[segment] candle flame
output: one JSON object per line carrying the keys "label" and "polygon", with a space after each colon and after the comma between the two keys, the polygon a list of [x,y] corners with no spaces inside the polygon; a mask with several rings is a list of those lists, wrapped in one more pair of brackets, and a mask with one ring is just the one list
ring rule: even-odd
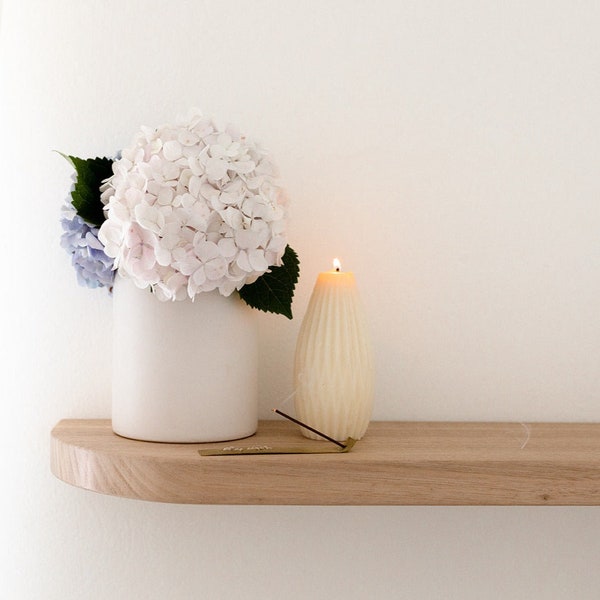
{"label": "candle flame", "polygon": [[339,259],[337,258],[336,257],[333,261],[333,267],[335,271],[340,271],[341,267],[341,263]]}

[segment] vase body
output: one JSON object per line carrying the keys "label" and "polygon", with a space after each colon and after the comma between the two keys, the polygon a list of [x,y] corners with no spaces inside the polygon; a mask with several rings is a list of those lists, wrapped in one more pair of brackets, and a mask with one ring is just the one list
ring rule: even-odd
{"label": "vase body", "polygon": [[139,289],[129,280],[117,276],[114,287],[113,312],[112,428],[118,435],[140,440],[177,443],[222,441],[242,438],[255,434],[257,427],[257,327],[253,312],[236,294],[225,297],[216,292],[201,293],[193,300],[160,302],[149,289]]}
{"label": "vase body", "polygon": [[[359,441],[365,433],[371,417],[374,393],[374,363],[366,317],[351,273],[340,274],[331,272],[320,274],[312,294],[297,340],[294,371],[296,416],[303,422],[339,441],[345,441],[349,436]],[[314,439],[322,439],[306,429],[301,429],[304,436]]]}

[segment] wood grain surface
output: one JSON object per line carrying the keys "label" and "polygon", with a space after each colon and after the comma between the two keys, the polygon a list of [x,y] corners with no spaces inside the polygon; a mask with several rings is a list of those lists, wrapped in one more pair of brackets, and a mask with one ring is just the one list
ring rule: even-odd
{"label": "wood grain surface", "polygon": [[72,485],[101,493],[140,500],[192,504],[306,505],[600,505],[600,423],[588,423],[372,422],[364,438],[348,453],[204,457],[199,455],[199,449],[240,445],[305,446],[319,444],[328,448],[330,443],[304,439],[292,423],[280,421],[261,421],[257,435],[240,441],[215,444],[170,444],[134,441],[114,435],[109,420],[63,420],[56,425],[51,434],[51,468],[56,477]]}

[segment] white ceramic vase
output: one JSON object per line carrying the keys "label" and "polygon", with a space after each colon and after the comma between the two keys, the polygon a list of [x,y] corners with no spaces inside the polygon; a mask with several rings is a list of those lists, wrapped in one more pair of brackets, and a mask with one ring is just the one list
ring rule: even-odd
{"label": "white ceramic vase", "polygon": [[201,293],[193,300],[160,302],[149,289],[139,289],[130,281],[117,275],[114,288],[113,318],[112,428],[119,435],[140,440],[177,443],[222,441],[242,438],[255,434],[257,427],[257,404],[258,336],[256,320],[252,310],[235,293],[226,298],[217,292]]}

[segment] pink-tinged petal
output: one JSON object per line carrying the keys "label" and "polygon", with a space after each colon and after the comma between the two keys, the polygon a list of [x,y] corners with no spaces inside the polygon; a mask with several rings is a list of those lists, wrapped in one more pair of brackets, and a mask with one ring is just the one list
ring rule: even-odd
{"label": "pink-tinged petal", "polygon": [[199,136],[191,131],[184,129],[178,135],[178,142],[184,146],[192,146],[197,145],[200,139]]}
{"label": "pink-tinged petal", "polygon": [[240,174],[244,174],[251,173],[255,168],[256,164],[252,161],[246,160],[248,161],[237,161],[231,164],[231,168],[236,172]]}
{"label": "pink-tinged petal", "polygon": [[203,183],[202,178],[195,175],[189,178],[188,187],[190,194],[196,198],[199,198],[201,195],[201,191]]}
{"label": "pink-tinged petal", "polygon": [[210,181],[217,181],[223,178],[227,173],[227,169],[228,165],[226,161],[216,158],[209,158],[206,165],[206,174]]}
{"label": "pink-tinged petal", "polygon": [[219,279],[223,277],[227,271],[227,261],[222,257],[220,256],[209,261],[205,265],[205,271],[207,279],[214,281]]}
{"label": "pink-tinged petal", "polygon": [[243,216],[241,212],[235,208],[231,207],[228,207],[220,213],[225,223],[230,226],[233,230],[237,230],[242,226],[243,220]]}
{"label": "pink-tinged petal", "polygon": [[248,273],[252,272],[252,268],[249,260],[247,252],[242,250],[239,253],[236,259],[236,263],[239,268],[245,272]]}
{"label": "pink-tinged petal", "polygon": [[253,249],[259,247],[259,235],[255,232],[251,230],[239,230],[235,232],[235,239],[237,246],[241,249]]}
{"label": "pink-tinged petal", "polygon": [[192,274],[191,279],[194,283],[196,286],[200,286],[204,284],[206,281],[206,276],[205,271],[203,266],[201,266]]}
{"label": "pink-tinged petal", "polygon": [[249,251],[249,260],[250,264],[255,271],[264,272],[270,267],[265,257],[264,251],[259,249]]}
{"label": "pink-tinged petal", "polygon": [[169,161],[175,161],[179,159],[182,155],[182,149],[181,145],[178,141],[174,140],[169,141],[165,142],[162,149],[164,158]]}
{"label": "pink-tinged petal", "polygon": [[231,259],[237,254],[237,248],[233,239],[231,238],[221,238],[217,244],[220,253],[223,257]]}
{"label": "pink-tinged petal", "polygon": [[165,219],[163,214],[155,207],[142,204],[138,204],[135,208],[135,216],[140,226],[154,233],[159,234],[165,224]]}
{"label": "pink-tinged petal", "polygon": [[220,256],[219,249],[215,243],[206,241],[203,241],[195,245],[195,253],[198,258],[204,263],[205,263],[219,256]]}

